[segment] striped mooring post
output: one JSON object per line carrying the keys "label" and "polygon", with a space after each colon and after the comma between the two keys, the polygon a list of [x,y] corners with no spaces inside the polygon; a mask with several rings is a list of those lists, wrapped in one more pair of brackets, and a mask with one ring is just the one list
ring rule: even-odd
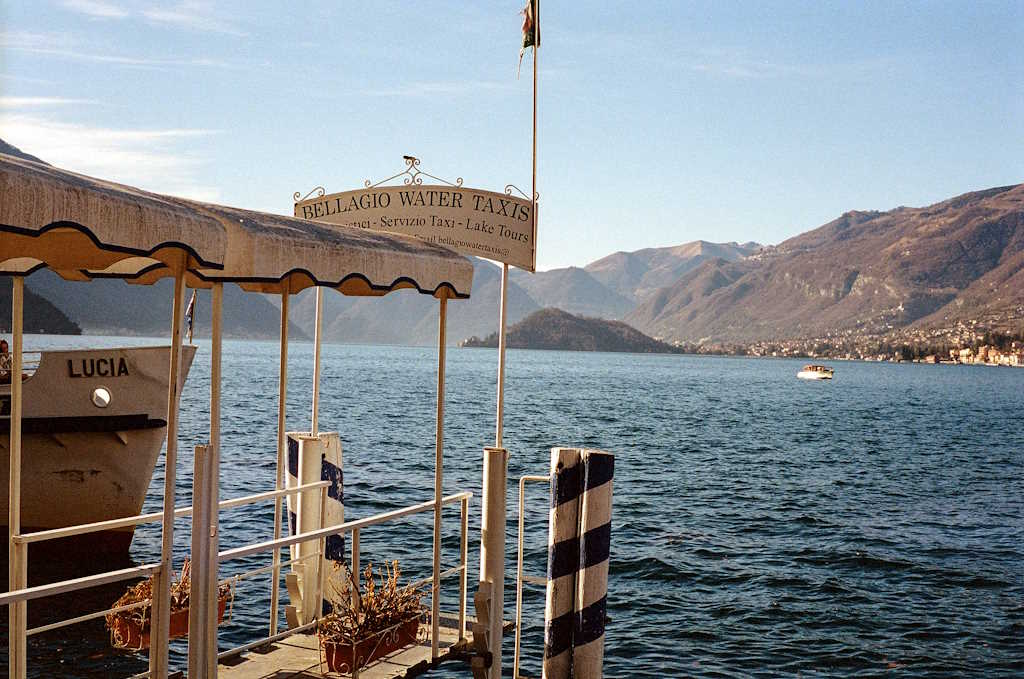
{"label": "striped mooring post", "polygon": [[[343,469],[342,449],[338,432],[322,432],[315,436],[301,432],[288,432],[287,437],[287,473],[286,487],[291,488],[319,481],[329,481],[323,526],[344,523]],[[345,563],[345,540],[343,535],[332,535],[326,538],[325,553],[322,559],[310,559],[293,565],[292,572],[287,578],[292,605],[285,608],[290,627],[311,622],[316,618],[316,605],[315,598],[320,569],[324,569],[324,596],[344,596],[349,590],[347,572],[333,565]],[[311,490],[288,496],[287,501],[288,517],[291,534],[304,533],[320,528],[321,490]],[[310,556],[319,551],[319,540],[290,546],[291,559]],[[328,612],[331,606],[325,599],[324,608]]]}
{"label": "striped mooring post", "polygon": [[551,459],[551,508],[549,518],[549,552],[545,615],[545,645],[543,663],[543,679],[599,679],[602,675],[608,569],[610,549],[612,490],[614,456],[603,451],[553,447]]}

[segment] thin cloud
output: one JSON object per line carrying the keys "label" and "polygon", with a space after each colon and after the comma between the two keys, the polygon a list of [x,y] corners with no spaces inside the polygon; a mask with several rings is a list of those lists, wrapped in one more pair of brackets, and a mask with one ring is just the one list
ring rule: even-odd
{"label": "thin cloud", "polygon": [[141,68],[168,69],[192,67],[238,68],[223,61],[206,58],[159,58],[100,53],[76,44],[65,35],[22,32],[0,33],[0,47],[9,51],[40,55],[76,61],[83,61]]}
{"label": "thin cloud", "polygon": [[446,95],[462,95],[485,91],[493,92],[512,89],[514,81],[509,83],[504,83],[496,81],[450,81],[448,82],[424,82],[412,83],[394,88],[365,90],[361,93],[366,96],[385,97],[421,97],[441,94]]}
{"label": "thin cloud", "polygon": [[813,79],[858,76],[882,70],[891,70],[894,66],[893,59],[884,57],[832,63],[823,62],[801,63],[779,61],[768,58],[755,58],[742,51],[731,51],[723,49],[706,49],[696,53],[680,56],[670,62],[673,67],[714,76],[736,79],[748,79],[757,80],[791,78]]}
{"label": "thin cloud", "polygon": [[0,112],[0,128],[6,141],[50,163],[73,171],[154,191],[206,201],[217,201],[220,193],[214,188],[203,185],[198,178],[199,171],[207,161],[193,150],[195,145],[190,142],[217,134],[217,130],[172,128],[164,129],[117,129],[62,122],[34,114]]}
{"label": "thin cloud", "polygon": [[64,0],[61,4],[65,9],[96,19],[141,19],[155,25],[166,26],[193,31],[211,32],[242,37],[249,34],[217,14],[213,4],[199,0],[183,0],[174,5],[151,2],[144,5],[137,3],[132,6],[107,0]]}
{"label": "thin cloud", "polygon": [[72,105],[93,104],[98,103],[94,100],[57,97],[32,97],[0,96],[0,109],[19,110],[17,109],[36,108],[55,107]]}
{"label": "thin cloud", "polygon": [[65,0],[60,4],[66,9],[96,18],[111,19],[120,19],[129,17],[131,13],[125,8],[114,3],[100,0]]}
{"label": "thin cloud", "polygon": [[216,16],[210,4],[193,0],[185,0],[172,7],[153,7],[142,11],[142,15],[153,23],[169,25],[196,31],[211,32],[243,37],[249,34],[230,23]]}

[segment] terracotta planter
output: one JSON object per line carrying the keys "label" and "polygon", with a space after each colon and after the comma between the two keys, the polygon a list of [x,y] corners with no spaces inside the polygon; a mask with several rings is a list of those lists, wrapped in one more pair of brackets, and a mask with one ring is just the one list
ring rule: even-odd
{"label": "terracotta planter", "polygon": [[[150,616],[151,608],[146,608],[147,617],[144,624],[140,624],[137,620],[121,616],[116,617],[110,627],[112,645],[116,648],[130,650],[144,650],[150,647]],[[170,617],[170,639],[186,636],[189,630],[189,607],[172,611]],[[218,625],[222,622],[224,618],[228,596],[225,594],[218,599]]]}
{"label": "terracotta planter", "polygon": [[321,636],[321,646],[329,671],[350,674],[355,670],[364,667],[373,661],[416,642],[419,623],[419,616],[393,626],[354,643],[329,641]]}

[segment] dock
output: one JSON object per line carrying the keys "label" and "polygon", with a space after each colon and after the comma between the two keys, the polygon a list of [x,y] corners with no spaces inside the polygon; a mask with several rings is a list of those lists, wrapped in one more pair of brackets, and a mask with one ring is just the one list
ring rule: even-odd
{"label": "dock", "polygon": [[[318,639],[315,634],[297,634],[256,650],[221,661],[218,667],[218,676],[225,679],[316,679],[351,676],[327,671],[327,663],[322,663]],[[439,653],[436,663],[431,664],[431,647],[429,638],[418,640],[416,644],[394,652],[359,670],[359,679],[409,679],[423,675],[436,665],[446,661],[463,660],[471,653],[472,640],[471,621],[467,620],[466,631],[460,640],[457,619],[441,616],[439,630]],[[506,632],[514,628],[513,622],[504,622],[503,627]]]}

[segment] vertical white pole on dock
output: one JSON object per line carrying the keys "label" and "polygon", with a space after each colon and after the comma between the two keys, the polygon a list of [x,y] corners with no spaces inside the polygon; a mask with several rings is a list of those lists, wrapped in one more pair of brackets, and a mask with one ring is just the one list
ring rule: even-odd
{"label": "vertical white pole on dock", "polygon": [[[23,401],[22,381],[23,359],[23,319],[24,277],[14,276],[12,280],[12,334],[10,374],[11,382],[10,441],[9,454],[9,591],[26,588],[27,584],[27,559],[22,557],[28,545],[15,543],[15,537],[21,534],[21,503],[22,423]],[[27,626],[27,602],[9,603],[9,672],[12,679],[24,679],[27,673],[27,652],[25,631]]]}
{"label": "vertical white pole on dock", "polygon": [[504,264],[502,272],[500,299],[498,346],[497,404],[496,413],[496,424],[495,447],[501,449],[503,442],[504,383],[505,379],[506,331],[507,307],[507,288],[509,272],[508,264]]}
{"label": "vertical white pole on dock", "polygon": [[[289,285],[286,280],[281,296],[279,376],[278,426],[277,439],[277,460],[275,490],[283,490],[285,485],[286,453],[286,404],[287,380],[288,324],[290,293]],[[280,567],[280,550],[276,548],[273,552],[273,570],[272,575],[269,637],[277,634]],[[282,531],[282,499],[278,496],[274,502],[274,540],[280,539]]]}
{"label": "vertical white pole on dock", "polygon": [[183,254],[182,259],[175,272],[174,295],[172,308],[171,347],[168,386],[167,438],[166,447],[160,570],[154,573],[151,631],[150,674],[151,679],[166,679],[168,672],[168,647],[170,612],[170,587],[172,576],[172,563],[177,452],[179,392],[179,378],[181,363],[182,334],[184,299],[184,277],[187,255]]}
{"label": "vertical white pole on dock", "polygon": [[446,338],[446,309],[447,297],[441,296],[439,306],[438,346],[437,397],[435,452],[434,506],[433,537],[433,563],[431,609],[432,630],[431,635],[431,659],[436,660],[439,650],[439,615],[441,548],[441,506],[443,473],[444,417]]}
{"label": "vertical white pole on dock", "polygon": [[216,630],[217,622],[218,524],[219,467],[222,323],[223,284],[218,282],[213,285],[211,313],[210,424],[209,445],[195,447],[192,506],[193,504],[191,553],[192,585],[189,610],[188,661],[189,676],[216,676],[217,643]]}
{"label": "vertical white pole on dock", "polygon": [[[301,560],[292,569],[299,574],[300,604],[295,611],[299,614],[299,624],[308,624],[321,615],[321,609],[317,608],[317,584],[320,579],[320,569],[326,566],[317,540],[307,540],[294,545],[293,557]],[[297,468],[296,485],[304,485],[322,480],[322,466],[327,437],[311,436],[304,434],[297,435]],[[317,489],[308,489],[294,495],[295,523],[295,534],[311,532],[323,527],[324,518],[321,512],[321,492]]]}
{"label": "vertical white pole on dock", "polygon": [[484,448],[483,472],[484,482],[482,498],[480,580],[491,583],[492,598],[490,603],[488,641],[488,648],[492,654],[492,663],[488,673],[489,679],[501,679],[501,651],[503,627],[504,579],[504,559],[508,452],[503,448]]}
{"label": "vertical white pole on dock", "polygon": [[192,584],[189,603],[188,672],[190,676],[201,676],[206,673],[200,670],[205,666],[205,659],[208,654],[206,643],[204,610],[208,604],[205,588],[205,565],[209,560],[209,541],[203,530],[204,526],[208,526],[209,515],[208,478],[210,473],[209,464],[210,446],[200,445],[194,447],[194,468],[193,475],[191,557],[192,567]]}
{"label": "vertical white pole on dock", "polygon": [[208,468],[210,472],[207,481],[209,490],[208,533],[209,542],[205,600],[205,621],[206,651],[208,655],[205,659],[206,677],[216,677],[218,647],[217,638],[219,563],[219,480],[222,367],[222,327],[223,283],[214,283],[212,294],[212,316],[210,444]]}
{"label": "vertical white pole on dock", "polygon": [[315,324],[314,337],[314,366],[313,383],[311,429],[311,436],[318,436],[318,417],[320,382],[322,316],[323,306],[323,287],[316,286]]}

